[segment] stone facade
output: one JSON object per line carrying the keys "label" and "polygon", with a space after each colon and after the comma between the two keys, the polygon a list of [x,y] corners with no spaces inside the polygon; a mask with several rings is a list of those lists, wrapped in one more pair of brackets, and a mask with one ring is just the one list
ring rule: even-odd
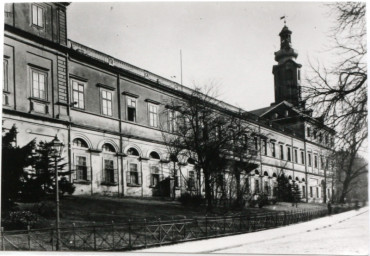
{"label": "stone facade", "polygon": [[[99,194],[117,196],[155,196],[164,194],[157,186],[158,182],[168,182],[167,187],[171,188],[167,196],[173,196],[172,187],[177,196],[189,189],[184,177],[194,176],[197,180],[192,163],[185,158],[175,163],[171,162],[162,139],[162,132],[167,129],[166,125],[167,119],[165,104],[174,98],[180,98],[191,93],[191,89],[67,39],[66,20],[67,3],[13,3],[6,5],[4,48],[4,72],[5,76],[3,91],[3,127],[8,130],[14,123],[19,131],[17,141],[18,145],[24,145],[33,139],[50,141],[56,134],[65,144],[63,155],[73,173],[70,178],[76,185],[75,194]],[[331,191],[324,191],[323,180],[329,189],[331,183],[328,174],[315,157],[326,156],[330,150],[330,143],[306,135],[307,127],[321,127],[318,122],[303,110],[284,100],[270,107],[252,112],[254,117],[253,126],[267,136],[259,139],[260,151],[257,159],[259,167],[244,179],[250,183],[250,191],[264,191],[273,196],[272,188],[276,183],[276,177],[283,170],[288,177],[298,183],[306,200],[322,202],[325,193],[330,198]],[[231,111],[239,111],[235,106],[220,102],[221,106]],[[277,109],[281,117],[288,111],[286,119],[275,118]],[[333,131],[324,127],[322,130],[333,137]],[[182,173],[173,174],[174,167]],[[311,163],[307,160],[311,154]]]}

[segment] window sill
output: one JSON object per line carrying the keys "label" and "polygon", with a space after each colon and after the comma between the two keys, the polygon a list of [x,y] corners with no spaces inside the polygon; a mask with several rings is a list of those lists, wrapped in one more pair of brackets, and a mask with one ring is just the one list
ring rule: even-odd
{"label": "window sill", "polygon": [[127,184],[128,187],[141,187],[141,185],[137,184]]}
{"label": "window sill", "polygon": [[6,90],[3,90],[3,93],[6,94],[10,94],[10,91]]}
{"label": "window sill", "polygon": [[87,185],[91,184],[91,181],[85,180],[74,180],[74,183],[77,184],[83,184]]}
{"label": "window sill", "polygon": [[32,97],[29,97],[28,99],[33,101],[40,102],[46,104],[50,104],[50,101],[44,99]]}
{"label": "window sill", "polygon": [[116,182],[101,182],[101,185],[110,186],[116,186],[119,184]]}

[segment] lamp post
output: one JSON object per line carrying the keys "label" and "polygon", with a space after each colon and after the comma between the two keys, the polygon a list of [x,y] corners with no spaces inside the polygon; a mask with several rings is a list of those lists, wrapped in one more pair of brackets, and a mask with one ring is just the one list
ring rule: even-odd
{"label": "lamp post", "polygon": [[59,194],[58,173],[58,168],[57,161],[58,157],[60,157],[63,150],[64,145],[58,138],[56,134],[55,137],[51,142],[50,149],[51,147],[51,156],[54,157],[55,163],[55,186],[56,206],[56,227],[57,235],[56,250],[60,249],[60,230],[59,203]]}

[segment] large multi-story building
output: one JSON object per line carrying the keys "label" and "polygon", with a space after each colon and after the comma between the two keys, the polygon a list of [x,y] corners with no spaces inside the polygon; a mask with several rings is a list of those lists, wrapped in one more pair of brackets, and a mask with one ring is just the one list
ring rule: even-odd
{"label": "large multi-story building", "polygon": [[[70,178],[76,187],[75,194],[101,194],[123,196],[152,196],[159,193],[157,184],[167,176],[175,180],[177,195],[189,188],[181,178],[196,179],[192,162],[185,159],[174,164],[181,166],[181,175],[174,170],[162,138],[163,129],[167,129],[164,124],[168,119],[159,113],[165,112],[165,103],[170,99],[179,99],[192,93],[191,89],[73,41],[67,38],[66,13],[67,3],[10,3],[5,5],[3,105],[3,128],[8,129],[14,125],[18,128],[17,144],[22,146],[33,139],[51,141],[55,135],[66,144],[63,154],[72,173]],[[275,102],[268,107],[252,111],[250,122],[264,134],[259,140],[258,168],[248,175],[249,190],[253,192],[264,191],[272,194],[277,175],[282,171],[301,188],[303,200],[320,202],[332,195],[331,175],[325,166],[334,140],[334,131],[325,126],[321,120],[312,117],[312,112],[306,109],[302,102],[300,88],[301,84],[300,65],[296,61],[297,53],[291,46],[291,32],[285,25],[280,34],[282,48],[274,55],[278,64],[272,68],[275,79]],[[220,101],[220,105],[231,111],[240,111],[236,107]]]}

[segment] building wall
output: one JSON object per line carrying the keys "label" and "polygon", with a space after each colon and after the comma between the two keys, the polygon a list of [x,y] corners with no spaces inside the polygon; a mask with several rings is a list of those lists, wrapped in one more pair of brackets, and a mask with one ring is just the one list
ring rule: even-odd
{"label": "building wall", "polygon": [[[14,124],[19,129],[18,144],[23,145],[35,138],[39,140],[51,140],[57,134],[66,146],[62,152],[73,173],[70,178],[76,185],[76,194],[99,194],[117,196],[154,196],[159,194],[158,188],[153,187],[153,169],[158,170],[159,182],[169,178],[168,183],[173,187],[173,162],[168,162],[169,156],[162,142],[162,130],[167,131],[167,114],[166,105],[181,95],[179,90],[170,89],[160,83],[136,75],[131,71],[118,68],[102,60],[112,60],[110,56],[95,52],[93,56],[68,47],[63,47],[63,19],[54,18],[66,11],[58,4],[41,4],[46,10],[45,30],[43,34],[30,24],[30,3],[6,5],[6,10],[14,10],[12,15],[6,18],[6,24],[23,30],[22,34],[6,26],[4,44],[4,59],[7,63],[7,88],[3,90],[3,96],[8,98],[3,104],[3,125],[7,130]],[[313,157],[328,154],[328,150],[318,144],[257,122],[250,122],[250,126],[263,135],[259,140],[259,152],[254,160],[260,165],[244,182],[249,181],[251,193],[256,192],[256,185],[258,180],[259,191],[272,192],[272,188],[276,183],[276,177],[282,172],[293,181],[298,183],[309,201],[323,201],[322,181],[326,179],[324,170],[307,164],[308,153]],[[31,70],[41,71],[47,78],[47,97],[42,100],[33,97],[31,88],[32,80]],[[184,159],[174,165],[180,169],[177,196],[186,191],[189,174],[194,171],[194,167]],[[84,85],[84,107],[80,108],[74,102],[72,81],[76,81]],[[102,91],[109,91],[112,96],[112,115],[104,115],[102,104]],[[105,182],[105,160],[113,160],[114,182]],[[159,126],[151,127],[149,117],[149,107],[152,103],[157,107]],[[127,103],[129,99],[136,100],[136,121],[128,121]],[[136,165],[139,173],[140,184],[130,184],[130,164]],[[78,176],[78,156],[86,160],[86,179],[82,180]],[[82,147],[73,142],[77,139],[83,140],[88,146]],[[108,144],[113,148],[112,152],[104,151],[104,144]],[[138,152],[137,157],[129,154],[131,147]],[[153,159],[150,154],[154,151],[159,155],[160,159]],[[275,143],[275,157],[272,156],[272,143]],[[266,138],[267,155],[263,148],[263,142]],[[280,146],[282,146],[284,157],[280,157]],[[293,154],[297,149],[298,159]],[[291,158],[287,158],[289,147]],[[310,197],[311,186],[314,193]],[[302,162],[301,152],[305,154]],[[44,43],[44,39],[53,43]],[[41,39],[34,39],[35,34]],[[265,183],[269,189],[265,190]]]}

